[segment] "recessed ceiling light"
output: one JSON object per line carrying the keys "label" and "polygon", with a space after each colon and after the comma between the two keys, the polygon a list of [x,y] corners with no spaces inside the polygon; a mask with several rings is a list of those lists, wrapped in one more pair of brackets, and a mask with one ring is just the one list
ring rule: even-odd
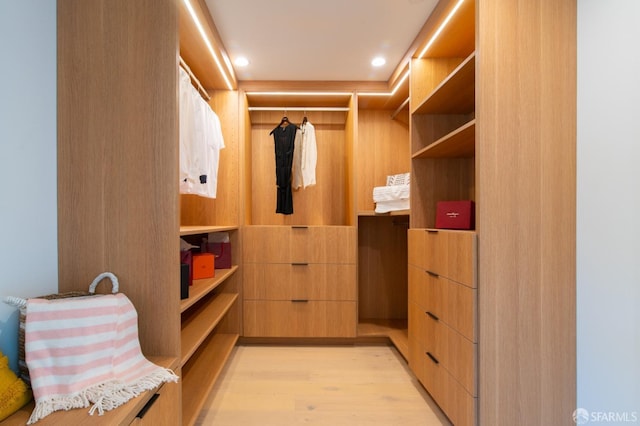
{"label": "recessed ceiling light", "polygon": [[380,67],[386,64],[386,60],[382,57],[377,57],[373,59],[371,63],[373,67]]}
{"label": "recessed ceiling light", "polygon": [[243,57],[238,57],[234,62],[236,66],[240,67],[244,67],[248,66],[249,62],[249,61],[247,58]]}

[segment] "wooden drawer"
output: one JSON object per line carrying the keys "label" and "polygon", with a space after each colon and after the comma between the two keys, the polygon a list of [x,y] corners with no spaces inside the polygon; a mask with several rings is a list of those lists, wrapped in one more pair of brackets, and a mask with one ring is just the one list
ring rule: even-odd
{"label": "wooden drawer", "polygon": [[356,337],[356,302],[346,301],[309,301],[305,302],[285,301],[266,301],[244,300],[244,336],[249,337]]}
{"label": "wooden drawer", "polygon": [[425,312],[435,316],[442,322],[446,324],[471,341],[476,343],[476,326],[477,290],[442,277],[434,276],[423,272],[425,289],[424,292],[424,301],[421,305],[425,308]]}
{"label": "wooden drawer", "polygon": [[455,426],[472,426],[476,424],[477,408],[477,398],[468,393],[464,388],[442,365],[435,362],[425,354],[423,360],[423,384],[427,390],[449,418]]}
{"label": "wooden drawer", "polygon": [[243,229],[243,255],[244,263],[329,263],[356,264],[356,255],[357,235],[355,227],[341,226],[249,226]]}
{"label": "wooden drawer", "polygon": [[428,276],[426,272],[422,269],[410,264],[408,267],[408,300],[415,303],[423,309],[423,311],[427,309],[427,302]]}
{"label": "wooden drawer", "polygon": [[180,409],[179,405],[181,400],[180,391],[180,384],[172,383],[165,383],[157,390],[156,395],[138,415],[131,424],[138,426],[147,425],[154,426],[158,425],[163,426],[171,426],[179,424],[179,417]]}
{"label": "wooden drawer", "polygon": [[410,229],[408,235],[408,263],[416,266],[438,276],[442,276],[474,288],[476,287],[476,236],[474,232],[466,231],[454,231],[427,229]]}
{"label": "wooden drawer", "polygon": [[460,382],[471,395],[476,396],[476,353],[477,345],[473,343],[440,321],[436,320],[425,313],[422,318],[424,322],[421,326],[424,331],[424,347],[426,352]]}
{"label": "wooden drawer", "polygon": [[408,296],[410,301],[421,307],[424,313],[429,312],[473,342],[477,342],[476,337],[476,326],[477,290],[455,282],[441,276],[434,276],[415,266],[409,264],[408,271],[408,285],[409,291]]}
{"label": "wooden drawer", "polygon": [[293,299],[320,300],[339,300],[356,301],[356,264],[311,264],[304,263],[292,264],[276,263],[270,264],[260,263],[244,264],[244,300],[282,300],[289,301]]}

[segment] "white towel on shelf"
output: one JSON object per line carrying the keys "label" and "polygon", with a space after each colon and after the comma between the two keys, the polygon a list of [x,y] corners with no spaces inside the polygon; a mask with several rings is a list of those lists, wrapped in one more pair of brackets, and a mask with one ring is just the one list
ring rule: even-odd
{"label": "white towel on shelf", "polygon": [[375,213],[387,213],[392,211],[409,210],[410,184],[406,184],[404,185],[398,185],[375,187],[373,191],[373,199],[376,204]]}

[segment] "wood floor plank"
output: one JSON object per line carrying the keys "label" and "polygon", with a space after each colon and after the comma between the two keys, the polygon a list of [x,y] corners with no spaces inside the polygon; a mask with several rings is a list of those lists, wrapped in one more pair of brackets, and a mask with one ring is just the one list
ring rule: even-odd
{"label": "wood floor plank", "polygon": [[391,346],[287,346],[247,345],[236,348],[197,420],[196,425],[276,425],[280,426],[305,424],[320,425],[397,425],[436,426],[451,425],[409,370],[402,356]]}

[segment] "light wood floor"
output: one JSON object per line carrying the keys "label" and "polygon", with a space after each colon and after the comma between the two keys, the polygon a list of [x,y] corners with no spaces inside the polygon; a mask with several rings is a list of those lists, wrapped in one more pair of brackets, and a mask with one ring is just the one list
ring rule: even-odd
{"label": "light wood floor", "polygon": [[248,345],[237,347],[216,385],[197,421],[198,425],[275,426],[308,424],[321,425],[422,425],[426,426],[450,424],[411,373],[401,355],[392,346],[275,346]]}

